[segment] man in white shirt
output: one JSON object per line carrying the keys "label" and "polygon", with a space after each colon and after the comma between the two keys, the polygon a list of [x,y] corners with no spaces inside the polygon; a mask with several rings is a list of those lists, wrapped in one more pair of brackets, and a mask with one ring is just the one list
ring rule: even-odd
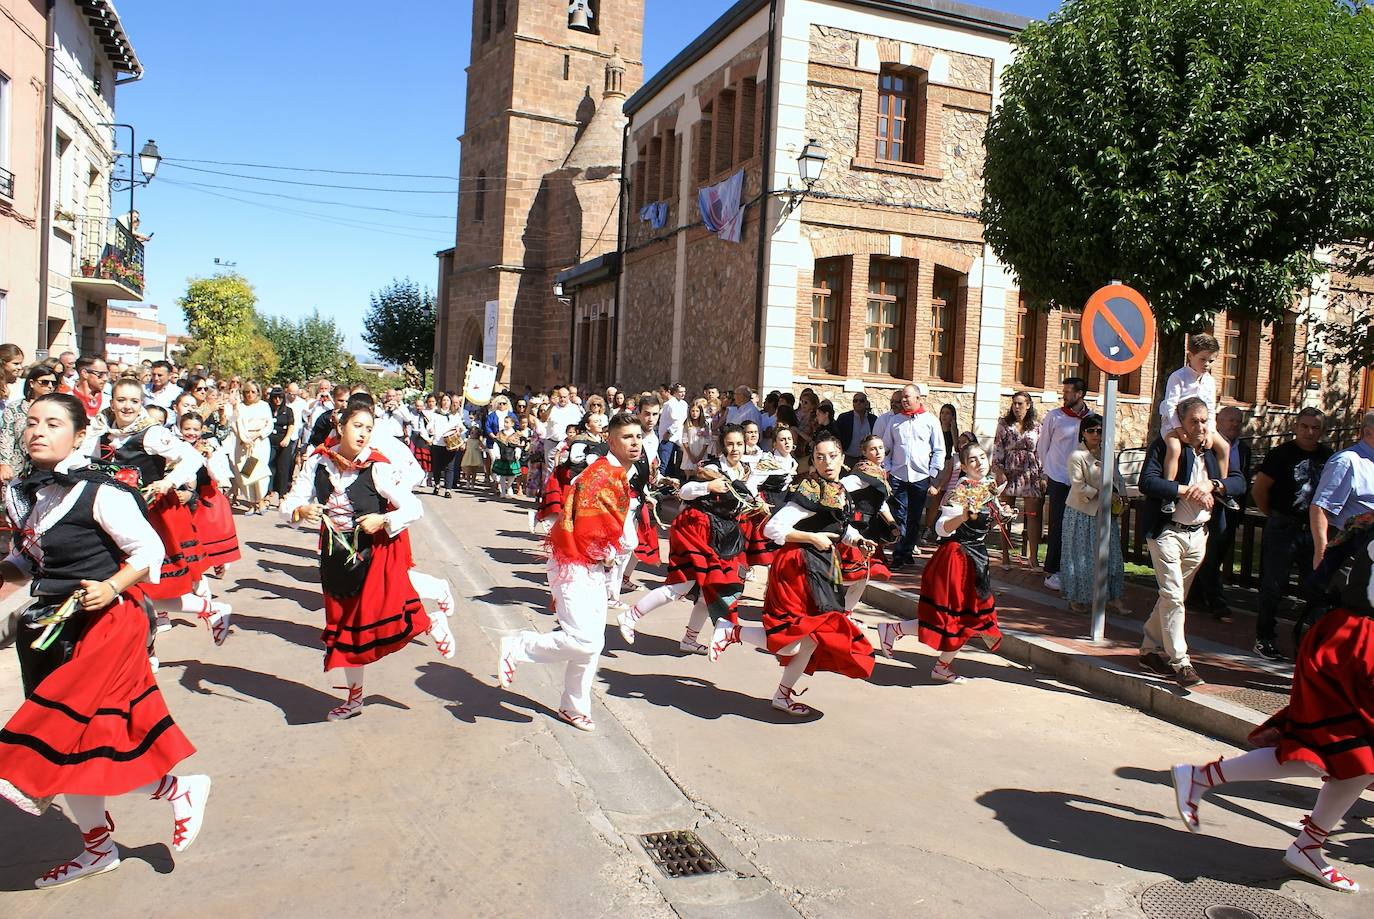
{"label": "man in white shirt", "polygon": [[160,360],[152,363],[150,383],[145,387],[145,405],[158,405],[168,412],[170,418],[172,407],[177,397],[181,395],[182,389],[171,382],[173,371],[172,365],[168,361]]}
{"label": "man in white shirt", "polygon": [[[873,427],[872,433],[880,438],[884,437],[887,430],[900,414],[904,399],[903,390],[899,389],[891,393],[889,409],[878,415]],[[924,387],[920,384],[915,384],[921,392],[924,396]]]}
{"label": "man in white shirt", "polygon": [[555,391],[555,401],[548,416],[546,436],[546,456],[556,456],[559,445],[565,440],[567,427],[573,424],[580,424],[584,416],[583,408],[572,403],[570,389],[564,385]]}
{"label": "man in white shirt", "polygon": [[1044,571],[1046,572],[1045,588],[1058,591],[1061,587],[1059,578],[1063,520],[1067,498],[1070,490],[1068,463],[1069,456],[1077,447],[1079,440],[1079,422],[1090,411],[1084,400],[1087,389],[1086,382],[1077,376],[1064,379],[1061,392],[1062,406],[1047,413],[1041,423],[1041,433],[1036,445],[1037,457],[1048,480],[1046,493],[1048,526]]}
{"label": "man in white shirt", "polygon": [[928,488],[943,468],[945,459],[944,436],[939,424],[923,405],[924,386],[909,384],[902,389],[902,406],[885,428],[882,435],[887,454],[884,464],[889,471],[892,490],[892,510],[902,536],[894,550],[893,567],[913,565],[913,553],[919,537]]}
{"label": "man in white shirt", "polygon": [[376,414],[374,429],[374,436],[380,434],[388,436],[404,443],[407,439],[407,413],[400,402],[400,392],[394,389],[388,389],[385,394],[382,408]]}
{"label": "man in white shirt", "polygon": [[663,387],[669,396],[662,404],[657,426],[658,450],[659,465],[666,475],[676,477],[680,461],[683,430],[689,407],[685,400],[686,390],[684,384],[678,382],[669,387]]}
{"label": "man in white shirt", "polygon": [[753,394],[749,387],[742,385],[735,387],[733,404],[728,407],[726,413],[726,424],[737,424],[742,426],[746,421],[752,421],[759,425],[761,432],[763,428],[763,416],[758,406],[754,403],[752,398]]}

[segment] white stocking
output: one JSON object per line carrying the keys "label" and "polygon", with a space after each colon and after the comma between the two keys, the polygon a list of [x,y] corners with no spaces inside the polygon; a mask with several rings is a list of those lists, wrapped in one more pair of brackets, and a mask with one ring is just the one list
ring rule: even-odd
{"label": "white stocking", "polygon": [[852,613],[862,599],[866,588],[868,584],[868,577],[862,579],[851,583],[846,589],[845,600],[846,612]]}
{"label": "white stocking", "polygon": [[206,595],[202,596],[192,593],[175,598],[152,600],[151,605],[156,611],[201,615],[213,612],[207,590]]}
{"label": "white stocking", "polygon": [[449,581],[424,573],[412,568],[409,572],[410,580],[420,599],[433,601],[445,615],[453,608],[454,601]]}
{"label": "white stocking", "polygon": [[[96,828],[106,826],[107,800],[105,796],[66,794],[65,799],[69,813],[73,821],[84,835]],[[151,787],[155,791],[158,783],[154,782]]]}
{"label": "white stocking", "polygon": [[757,625],[741,625],[739,628],[739,638],[741,642],[755,647],[767,649],[767,635],[763,626]]}
{"label": "white stocking", "polygon": [[813,638],[807,636],[782,650],[787,652],[792,648],[797,648],[784,668],[780,684],[780,689],[784,687],[792,689],[804,674],[817,645]]}
{"label": "white stocking", "polygon": [[947,667],[951,664],[958,654],[958,650],[941,652],[938,659],[941,664]]}
{"label": "white stocking", "polygon": [[636,602],[631,612],[632,617],[637,620],[647,613],[685,596],[693,586],[692,582],[682,582],[674,584],[661,586],[650,592]]}
{"label": "white stocking", "polygon": [[1339,780],[1332,779],[1325,782],[1320,790],[1311,815],[1311,821],[1321,827],[1334,831],[1347,813],[1374,779],[1370,774],[1349,779]]}
{"label": "white stocking", "polygon": [[709,618],[709,613],[705,599],[701,598],[695,603],[689,617],[689,622],[687,627],[690,632],[699,633],[705,626]]}
{"label": "white stocking", "polygon": [[[1275,748],[1266,747],[1250,751],[1235,757],[1221,759],[1213,771],[1219,773],[1221,779],[1210,787],[1238,781],[1262,781],[1288,777],[1310,777],[1316,770],[1308,764],[1294,760],[1283,764],[1278,761]],[[1209,772],[1205,766],[1196,766],[1194,774],[1197,782],[1205,785]]]}

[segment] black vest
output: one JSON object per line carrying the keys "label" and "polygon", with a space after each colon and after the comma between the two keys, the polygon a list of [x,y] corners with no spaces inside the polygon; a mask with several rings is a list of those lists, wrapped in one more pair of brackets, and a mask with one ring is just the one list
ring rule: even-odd
{"label": "black vest", "polygon": [[105,580],[115,575],[123,563],[124,553],[95,520],[93,510],[96,493],[101,486],[93,482],[86,482],[77,500],[62,518],[41,536],[42,562],[38,565],[31,589],[33,596],[64,599],[79,588],[82,580]]}
{"label": "black vest", "polygon": [[127,438],[123,444],[117,448],[112,448],[109,434],[102,435],[97,453],[96,462],[101,463],[108,463],[120,468],[136,470],[139,480],[136,487],[143,487],[162,478],[166,470],[166,460],[147,451],[144,446],[144,439],[150,427],[145,429]]}
{"label": "black vest", "polygon": [[[375,513],[385,513],[387,506],[387,502],[376,489],[373,477],[373,464],[368,464],[345,490],[353,509],[353,517],[355,521],[362,516]],[[315,479],[315,492],[316,502],[325,506],[334,493],[334,486],[329,474],[326,462],[322,461],[316,468]]]}

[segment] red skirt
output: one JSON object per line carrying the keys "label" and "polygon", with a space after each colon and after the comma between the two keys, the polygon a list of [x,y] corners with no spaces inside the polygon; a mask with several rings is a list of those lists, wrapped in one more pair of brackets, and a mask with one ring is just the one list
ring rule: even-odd
{"label": "red skirt", "polygon": [[1301,761],[1316,765],[1332,778],[1341,780],[1374,774],[1374,619],[1338,608],[1319,619],[1304,638],[1298,652],[1289,704],[1252,733],[1250,740],[1258,746],[1272,745],[1277,738],[1277,757],[1280,762]]}
{"label": "red skirt", "polygon": [[539,511],[537,515],[537,520],[557,519],[561,514],[563,508],[564,492],[568,487],[570,479],[570,467],[565,464],[556,468],[545,484]]}
{"label": "red skirt", "polygon": [[856,546],[842,543],[837,546],[840,560],[842,577],[845,582],[853,582],[865,579],[887,581],[892,577],[884,558],[883,551],[880,547],[872,556],[865,558],[862,551]]}
{"label": "red skirt", "polygon": [[405,646],[408,642],[429,630],[431,622],[409,577],[413,561],[407,532],[393,538],[383,531],[373,536],[373,553],[367,575],[360,592],[352,597],[336,597],[327,590],[322,590],[327,624],[321,636],[325,646],[324,670],[361,666],[375,662]]}
{"label": "red skirt", "polygon": [[638,541],[635,551],[635,555],[639,562],[646,564],[657,565],[661,564],[661,551],[660,540],[657,525],[654,519],[651,506],[646,502],[642,502],[639,507],[636,522]]}
{"label": "red skirt", "polygon": [[82,637],[76,643],[71,659],[45,678],[0,731],[0,775],[34,798],[61,793],[117,796],[160,779],[196,751],[171,717],[149,667],[147,649],[149,621],[135,589],[120,596],[113,605],[95,614]]}
{"label": "red skirt", "polygon": [[740,525],[744,536],[745,552],[745,561],[748,566],[768,566],[772,564],[778,547],[763,534],[769,517],[760,515],[751,515],[740,519]]}
{"label": "red skirt", "polygon": [[417,461],[425,473],[429,473],[431,470],[432,458],[430,446],[424,446],[412,443],[411,447],[411,451]]}
{"label": "red skirt", "polygon": [[675,518],[669,531],[669,565],[665,585],[691,582],[704,598],[713,623],[724,617],[736,621],[735,610],[743,593],[744,553],[729,560],[720,558],[710,543],[710,524],[707,514],[689,504]]}
{"label": "red skirt", "polygon": [[1002,637],[996,615],[995,599],[991,594],[980,598],[975,587],[976,570],[956,541],[944,542],[925,567],[922,575],[917,612],[919,623],[918,638],[928,646],[941,652],[960,650],[973,635],[981,636],[989,650],[995,651],[1000,645]]}
{"label": "red skirt", "polygon": [[142,584],[142,591],[151,599],[174,599],[192,592],[195,580],[209,567],[197,535],[196,527],[190,510],[180,502],[175,491],[170,491],[149,505],[149,522],[162,540],[165,554],[158,584]]}
{"label": "red skirt", "polygon": [[206,569],[228,564],[240,560],[241,556],[230,502],[216,486],[210,484],[198,489],[198,504],[192,516],[198,538],[203,551]]}
{"label": "red skirt", "polygon": [[[824,610],[819,608],[809,586],[803,547],[789,543],[778,550],[772,563],[765,592],[762,619],[770,651],[775,653],[809,635],[817,644],[806,669],[807,674],[823,671],[833,672],[854,678],[867,679],[874,669],[874,649],[862,632],[842,610]],[[784,665],[787,659],[778,658]]]}

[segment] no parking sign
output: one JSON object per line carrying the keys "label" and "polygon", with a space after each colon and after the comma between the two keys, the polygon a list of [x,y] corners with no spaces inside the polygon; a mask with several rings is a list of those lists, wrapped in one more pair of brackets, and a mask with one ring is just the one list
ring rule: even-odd
{"label": "no parking sign", "polygon": [[1143,365],[1154,345],[1155,333],[1155,319],[1147,301],[1140,293],[1123,284],[1110,284],[1096,291],[1085,306],[1082,321],[1082,344],[1091,361],[1105,373],[1118,376],[1132,373]]}

